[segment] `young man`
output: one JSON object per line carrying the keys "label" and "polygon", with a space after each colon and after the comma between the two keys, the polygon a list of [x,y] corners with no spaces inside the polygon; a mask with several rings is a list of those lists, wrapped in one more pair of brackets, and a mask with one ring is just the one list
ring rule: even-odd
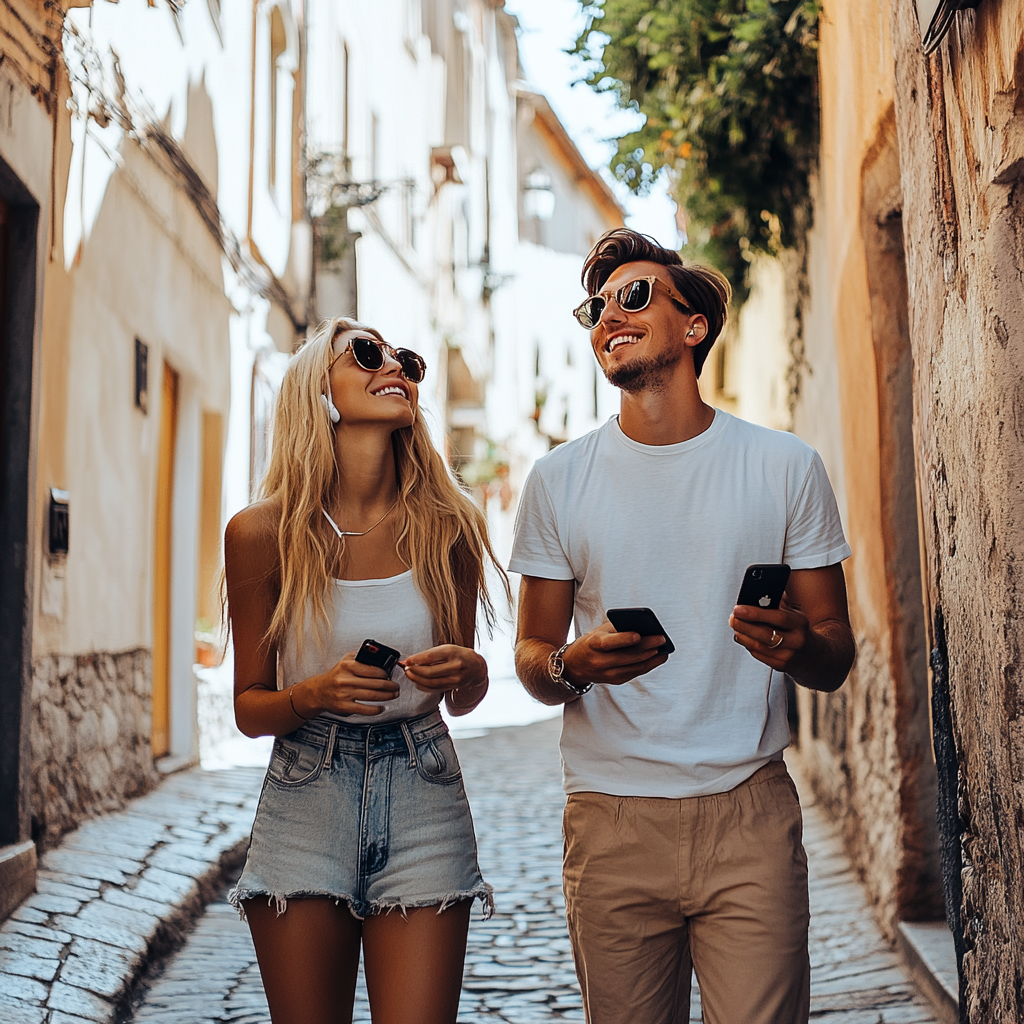
{"label": "young man", "polygon": [[[809,1013],[808,894],[800,808],[781,754],[789,739],[783,672],[809,688],[832,692],[845,680],[854,656],[841,560],[849,555],[832,491],[818,454],[795,436],[751,425],[703,403],[696,385],[701,366],[726,321],[729,286],[713,271],[683,265],[678,255],[625,228],[601,238],[583,266],[588,298],[577,311],[604,374],[622,391],[619,417],[577,441],[562,445],[538,462],[524,488],[510,568],[522,574],[516,656],[518,673],[531,695],[548,704],[565,704],[561,742],[566,790],[564,888],[576,966],[589,1024],[681,1024],[689,1019],[691,967],[696,970],[707,1024],[799,1024]],[[785,562],[792,568],[782,608],[733,607],[747,565]],[[657,653],[665,638],[614,631],[606,608],[651,607],[676,646],[673,655]],[[565,644],[574,617],[577,638]]]}

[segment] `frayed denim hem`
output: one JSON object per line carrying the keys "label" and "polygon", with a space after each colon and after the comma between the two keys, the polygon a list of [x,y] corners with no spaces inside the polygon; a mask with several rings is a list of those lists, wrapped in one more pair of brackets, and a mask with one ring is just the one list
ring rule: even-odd
{"label": "frayed denim hem", "polygon": [[319,891],[298,891],[285,894],[276,894],[261,890],[234,888],[228,893],[227,900],[237,911],[241,919],[245,921],[245,913],[242,904],[244,900],[266,897],[269,905],[274,905],[278,917],[286,912],[289,899],[304,898],[321,898],[332,899],[336,905],[345,902],[353,916],[359,920],[397,910],[404,916],[408,910],[437,905],[439,913],[466,899],[481,899],[484,920],[491,918],[495,910],[493,888],[483,881],[472,889],[447,894],[441,897],[430,897],[413,900],[385,899],[370,902],[358,900],[350,895]]}

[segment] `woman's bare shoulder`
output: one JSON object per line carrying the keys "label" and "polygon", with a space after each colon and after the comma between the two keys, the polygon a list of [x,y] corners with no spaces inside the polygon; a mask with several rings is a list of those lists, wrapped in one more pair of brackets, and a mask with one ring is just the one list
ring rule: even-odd
{"label": "woman's bare shoulder", "polygon": [[263,555],[276,555],[278,528],[280,517],[280,505],[275,499],[264,499],[251,504],[232,517],[225,530],[225,556],[230,559],[232,553],[252,557]]}

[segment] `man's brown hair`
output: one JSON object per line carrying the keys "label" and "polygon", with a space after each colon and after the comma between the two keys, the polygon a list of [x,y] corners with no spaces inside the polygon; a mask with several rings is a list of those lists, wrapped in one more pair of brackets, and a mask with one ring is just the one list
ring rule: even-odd
{"label": "man's brown hair", "polygon": [[[704,340],[692,350],[695,373],[699,377],[705,360],[727,321],[731,287],[723,275],[713,269],[694,264],[685,264],[677,252],[661,246],[652,238],[625,227],[608,231],[597,241],[584,263],[581,280],[589,296],[596,294],[616,269],[625,264],[642,261],[654,262],[666,267],[676,288],[695,312],[705,316],[708,322],[708,333]],[[689,312],[673,299],[673,304],[682,312]]]}

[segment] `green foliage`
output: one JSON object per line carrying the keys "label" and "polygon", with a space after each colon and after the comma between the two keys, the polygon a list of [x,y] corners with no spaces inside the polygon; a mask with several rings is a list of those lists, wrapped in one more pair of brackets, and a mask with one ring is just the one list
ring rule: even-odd
{"label": "green foliage", "polygon": [[614,175],[638,192],[646,190],[660,171],[667,170],[686,217],[690,254],[715,264],[729,277],[741,302],[747,291],[747,269],[755,251],[776,254],[782,247],[800,244],[809,221],[809,175],[816,163],[818,140],[817,27],[821,4],[815,0],[581,0],[589,21],[576,44],[576,51],[591,62],[587,82],[597,91],[613,90],[621,106],[638,110],[647,118],[643,128],[621,138],[611,165]]}

